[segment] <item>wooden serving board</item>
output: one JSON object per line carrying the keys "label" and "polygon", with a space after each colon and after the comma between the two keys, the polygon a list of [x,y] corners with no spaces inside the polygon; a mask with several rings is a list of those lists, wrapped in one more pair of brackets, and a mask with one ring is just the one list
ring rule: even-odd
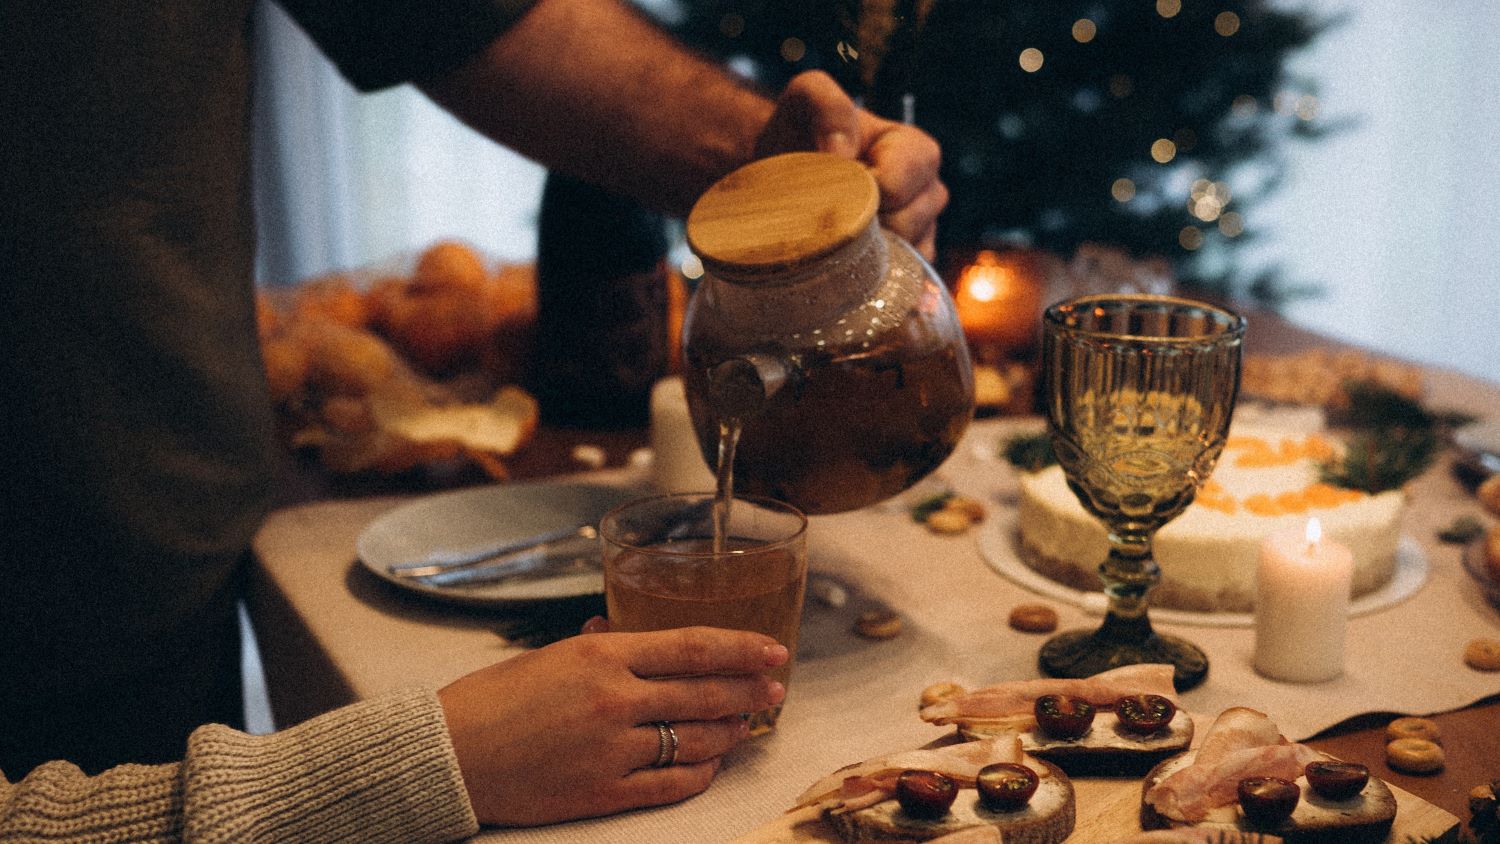
{"label": "wooden serving board", "polygon": [[[1139,816],[1141,780],[1131,779],[1074,778],[1077,818],[1074,832],[1067,840],[1068,844],[1115,844],[1122,836],[1140,831]],[[1455,825],[1459,819],[1446,811],[1392,784],[1391,789],[1397,800],[1397,815],[1387,842],[1396,844],[1438,836]],[[775,819],[736,841],[735,844],[839,844],[840,840],[828,826],[820,821],[788,814]]]}

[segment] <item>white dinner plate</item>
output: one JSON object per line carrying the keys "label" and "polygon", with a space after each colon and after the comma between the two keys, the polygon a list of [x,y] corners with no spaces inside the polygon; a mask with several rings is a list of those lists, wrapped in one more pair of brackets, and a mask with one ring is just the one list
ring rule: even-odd
{"label": "white dinner plate", "polygon": [[423,560],[437,554],[456,554],[518,540],[580,524],[594,524],[612,507],[640,494],[639,490],[597,484],[540,482],[498,485],[431,495],[400,506],[374,519],[360,534],[355,542],[359,560],[370,573],[402,588],[454,603],[489,606],[566,598],[603,593],[602,571],[592,565],[549,576],[528,575],[493,582],[456,586],[437,586],[390,574],[389,566]]}
{"label": "white dinner plate", "polygon": [[[1006,507],[982,525],[978,542],[981,555],[994,570],[1032,592],[1079,607],[1092,614],[1103,615],[1107,606],[1104,593],[1079,590],[1050,579],[1026,565],[1017,550],[1016,512]],[[1348,612],[1351,617],[1362,616],[1397,604],[1415,594],[1425,582],[1428,574],[1428,562],[1421,546],[1414,538],[1404,535],[1398,541],[1395,572],[1391,580],[1384,586],[1351,601]],[[1151,618],[1159,622],[1208,627],[1253,627],[1253,613],[1207,612],[1151,607]]]}

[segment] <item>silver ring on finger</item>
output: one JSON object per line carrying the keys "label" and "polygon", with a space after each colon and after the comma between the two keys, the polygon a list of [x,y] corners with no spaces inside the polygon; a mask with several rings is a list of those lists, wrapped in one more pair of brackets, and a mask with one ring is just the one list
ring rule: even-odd
{"label": "silver ring on finger", "polygon": [[679,738],[673,726],[668,721],[659,721],[654,724],[658,732],[658,754],[651,767],[660,768],[672,766],[677,758],[679,747]]}

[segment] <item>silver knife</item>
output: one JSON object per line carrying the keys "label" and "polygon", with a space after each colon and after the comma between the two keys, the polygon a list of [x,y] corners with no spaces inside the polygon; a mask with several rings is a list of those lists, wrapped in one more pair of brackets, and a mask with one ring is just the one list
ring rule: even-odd
{"label": "silver knife", "polygon": [[557,576],[565,574],[602,571],[602,559],[597,542],[575,538],[492,559],[480,564],[408,579],[430,586],[459,588],[503,581]]}
{"label": "silver knife", "polygon": [[[533,569],[547,558],[546,546],[568,540],[582,539],[591,541],[597,539],[597,529],[591,524],[580,524],[486,547],[457,550],[438,550],[419,560],[388,565],[389,574],[402,578],[430,578],[434,576],[482,566],[488,569],[513,564],[518,572]],[[518,556],[518,559],[502,561],[497,558]]]}

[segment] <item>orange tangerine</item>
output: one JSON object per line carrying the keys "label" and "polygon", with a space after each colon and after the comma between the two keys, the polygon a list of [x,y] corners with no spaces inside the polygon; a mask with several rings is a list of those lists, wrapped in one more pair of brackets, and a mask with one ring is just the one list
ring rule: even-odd
{"label": "orange tangerine", "polygon": [[412,277],[412,287],[419,291],[447,287],[461,288],[480,294],[490,278],[484,260],[472,246],[458,240],[442,240],[430,246],[419,258]]}
{"label": "orange tangerine", "polygon": [[328,321],[352,328],[361,328],[368,324],[369,313],[363,296],[346,276],[334,274],[309,281],[298,288],[293,298],[293,314],[297,320]]}

